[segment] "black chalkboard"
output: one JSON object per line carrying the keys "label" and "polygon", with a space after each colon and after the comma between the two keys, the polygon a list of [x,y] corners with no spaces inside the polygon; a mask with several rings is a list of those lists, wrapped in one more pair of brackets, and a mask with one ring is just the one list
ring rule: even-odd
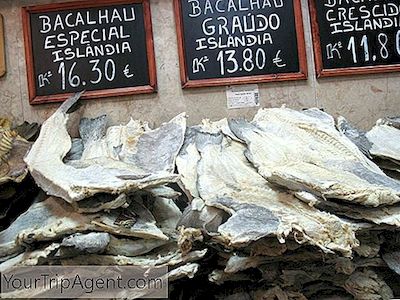
{"label": "black chalkboard", "polygon": [[212,85],[221,85],[238,83],[306,79],[306,57],[304,49],[304,37],[301,14],[300,1],[294,0],[221,0],[217,1],[205,0],[175,0],[175,9],[179,46],[182,82],[184,87],[192,87]]}
{"label": "black chalkboard", "polygon": [[150,12],[147,0],[141,1],[108,1],[102,0],[45,5],[24,8],[26,45],[28,73],[31,103],[51,102],[65,99],[65,94],[86,90],[86,95],[93,97],[151,92],[155,89],[154,53],[151,32]]}
{"label": "black chalkboard", "polygon": [[314,48],[317,72],[319,76],[325,76],[348,75],[360,73],[371,73],[395,71],[400,69],[400,0],[394,0],[376,1],[310,0],[310,9],[312,20]]}

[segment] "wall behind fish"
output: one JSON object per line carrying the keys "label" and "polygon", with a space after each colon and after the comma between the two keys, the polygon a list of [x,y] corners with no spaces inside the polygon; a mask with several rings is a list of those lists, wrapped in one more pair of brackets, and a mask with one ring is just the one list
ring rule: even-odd
{"label": "wall behind fish", "polygon": [[[243,116],[251,119],[257,108],[227,110],[225,87],[181,90],[180,82],[177,43],[172,0],[150,0],[151,4],[158,80],[158,93],[150,95],[138,95],[86,101],[83,110],[84,115],[91,117],[106,113],[110,116],[111,124],[126,123],[130,117],[146,120],[155,125],[167,121],[182,111],[188,112],[190,124],[198,123],[204,118],[215,120],[225,117]],[[322,79],[316,80],[307,0],[302,0],[302,4],[309,73],[309,79],[305,81],[260,84],[261,107],[276,107],[286,103],[288,107],[301,108],[317,106],[336,116],[342,115],[361,128],[369,129],[377,119],[383,116],[400,114],[400,73]],[[0,116],[12,118],[15,122],[28,121],[42,122],[53,113],[60,104],[50,104],[35,106],[29,105],[22,28],[21,7],[23,6],[67,1],[37,0],[33,1],[17,0],[1,0],[0,5],[0,13],[4,15],[5,28],[7,73],[0,81]]]}

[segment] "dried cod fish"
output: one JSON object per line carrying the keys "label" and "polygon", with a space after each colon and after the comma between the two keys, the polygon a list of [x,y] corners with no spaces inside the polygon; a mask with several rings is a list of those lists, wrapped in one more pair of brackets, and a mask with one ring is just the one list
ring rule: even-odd
{"label": "dried cod fish", "polygon": [[378,120],[377,123],[379,125],[388,125],[395,128],[400,129],[400,117],[398,116],[394,116],[396,117],[386,117]]}
{"label": "dried cod fish", "polygon": [[117,196],[108,194],[98,194],[96,195],[77,202],[72,203],[77,212],[82,213],[94,213],[102,211],[107,211],[123,207],[125,208],[129,206],[130,202],[130,198],[125,194],[121,194]]}
{"label": "dried cod fish", "polygon": [[400,227],[400,205],[387,206],[375,207],[367,207],[363,206],[344,203],[338,203],[337,201],[329,200],[325,200],[321,198],[306,192],[303,192],[295,194],[297,198],[312,206],[324,211],[332,213],[336,215],[343,216],[356,220],[364,221],[368,221],[374,223],[378,225],[390,225]]}
{"label": "dried cod fish", "polygon": [[186,127],[186,120],[183,114],[155,130],[147,131],[141,134],[137,132],[129,132],[132,128],[128,126],[123,130],[119,130],[119,135],[115,135],[114,128],[109,128],[105,138],[108,148],[115,152],[115,148],[122,148],[117,156],[121,160],[117,160],[114,152],[112,155],[97,157],[87,154],[91,159],[72,160],[67,164],[62,161],[71,148],[71,139],[67,130],[67,123],[69,114],[81,95],[77,94],[65,102],[61,106],[43,125],[38,139],[25,159],[31,173],[37,184],[49,194],[62,198],[69,202],[79,201],[99,193],[107,193],[116,194],[153,187],[176,181],[178,176],[172,173],[171,167],[175,161],[174,155],[177,154],[182,144]]}
{"label": "dried cod fish", "polygon": [[399,128],[394,127],[381,122],[379,119],[377,123],[366,135],[372,146],[370,150],[372,156],[390,160],[397,162],[400,161],[400,146],[398,142],[400,138],[400,132]]}
{"label": "dried cod fish", "polygon": [[372,158],[369,152],[372,146],[372,144],[371,144],[366,136],[366,132],[362,131],[351,124],[343,117],[339,116],[337,120],[337,126],[340,132],[344,134],[347,137],[358,147],[361,152],[369,158]]}
{"label": "dried cod fish", "polygon": [[308,191],[325,198],[335,198],[368,206],[377,206],[385,204],[392,204],[400,201],[400,183],[387,176],[373,163],[364,156],[357,147],[345,136],[336,130],[334,120],[331,116],[317,109],[311,109],[300,112],[286,108],[260,109],[253,121],[249,122],[242,120],[232,120],[229,125],[236,136],[247,143],[248,149],[246,156],[257,168],[259,173],[269,181],[296,191]]}
{"label": "dried cod fish", "polygon": [[[240,247],[264,237],[275,236],[283,243],[286,237],[292,234],[298,243],[314,245],[326,252],[338,251],[346,255],[351,255],[352,250],[357,244],[354,231],[337,217],[319,211],[299,201],[289,194],[273,189],[264,178],[260,176],[244,155],[245,146],[226,137],[222,134],[209,134],[198,132],[195,137],[184,142],[193,144],[194,140],[200,156],[197,168],[197,183],[190,182],[190,186],[197,186],[200,197],[205,200],[206,206],[214,207],[224,211],[230,215],[227,221],[221,224],[217,229],[223,242],[236,247]],[[181,168],[185,158],[185,153],[181,158],[181,165],[178,164],[178,170],[181,175],[187,168]],[[189,222],[184,227],[193,227]],[[186,220],[192,220],[186,214]]]}
{"label": "dried cod fish", "polygon": [[195,144],[195,140],[198,130],[192,127],[189,127],[186,132],[185,141],[176,160],[176,164],[180,175],[181,176],[180,180],[182,184],[181,188],[186,191],[187,196],[190,200],[199,196],[197,188],[197,164],[200,159],[200,155],[197,149]]}
{"label": "dried cod fish", "polygon": [[389,267],[391,269],[395,272],[400,275],[400,252],[390,252],[392,253],[387,253],[383,255],[383,258],[386,263]]}
{"label": "dried cod fish", "polygon": [[114,236],[110,236],[110,242],[105,250],[105,254],[118,256],[119,255],[123,256],[132,257],[143,255],[150,252],[155,249],[172,243],[173,242],[159,239],[134,239],[118,238]]}
{"label": "dried cod fish", "polygon": [[36,140],[39,134],[40,130],[40,125],[36,123],[28,123],[26,121],[12,129],[18,133],[18,135],[22,137],[26,140],[32,142]]}
{"label": "dried cod fish", "polygon": [[171,282],[178,280],[185,277],[192,278],[193,278],[198,271],[200,267],[200,265],[196,263],[189,263],[187,264],[182,266],[175,269],[168,273],[168,281]]}
{"label": "dried cod fish", "polygon": [[21,215],[6,229],[0,233],[0,257],[16,254],[23,251],[23,246],[38,241],[54,240],[64,235],[94,229],[94,226],[90,224],[92,216],[82,215],[74,211],[72,207],[60,199],[49,197],[44,201],[33,204],[30,209]]}
{"label": "dried cod fish", "polygon": [[203,258],[207,254],[207,249],[193,251],[184,256],[179,251],[173,248],[169,249],[152,254],[142,256],[130,257],[120,255],[116,256],[106,255],[95,255],[97,254],[79,256],[72,258],[59,260],[64,265],[126,265],[150,267],[155,266],[169,266],[171,267],[189,263],[195,262]]}
{"label": "dried cod fish", "polygon": [[18,255],[5,261],[0,264],[0,272],[6,272],[10,271],[13,267],[20,266],[32,266],[41,265],[46,263],[53,258],[59,249],[61,245],[58,243],[53,243],[43,249],[37,249],[30,252],[25,252]]}
{"label": "dried cod fish", "polygon": [[5,130],[0,132],[0,185],[11,181],[14,182],[19,183],[23,181],[28,173],[28,169],[23,159],[30,148],[32,144],[23,138],[18,135],[17,132],[10,130]]}
{"label": "dried cod fish", "polygon": [[[33,204],[30,209],[20,216],[6,229],[0,233],[0,257],[5,257],[17,254],[23,251],[24,247],[30,247],[38,242],[51,241],[57,240],[67,235],[92,231],[100,231],[127,237],[142,237],[150,239],[156,239],[164,241],[163,243],[152,242],[144,243],[131,251],[143,251],[151,247],[157,247],[170,239],[157,226],[156,221],[150,211],[141,204],[134,201],[127,209],[120,208],[107,213],[105,212],[93,214],[81,214],[74,210],[72,206],[60,199],[49,196],[46,200]],[[74,238],[73,241],[83,243],[81,248],[88,247],[89,239],[82,238]],[[160,209],[170,215],[173,208],[169,207]],[[114,249],[118,248],[117,243],[109,243]],[[125,251],[129,251],[130,247],[135,248],[127,243]],[[167,227],[162,218],[160,223]],[[118,218],[120,222],[115,222]],[[177,215],[175,220],[177,223]]]}
{"label": "dried cod fish", "polygon": [[128,208],[120,208],[113,210],[108,213],[102,214],[91,222],[100,228],[104,231],[120,235],[143,238],[167,240],[169,239],[156,224],[156,220],[150,211],[142,204],[137,200],[133,200]]}
{"label": "dried cod fish", "polygon": [[63,239],[61,245],[60,253],[59,255],[63,257],[66,256],[75,256],[83,254],[99,254],[104,253],[106,249],[110,242],[110,236],[108,233],[96,232],[91,232],[86,234],[78,233],[69,236]]}
{"label": "dried cod fish", "polygon": [[344,287],[347,291],[353,295],[355,299],[365,300],[392,299],[393,297],[393,293],[389,286],[374,272],[371,270],[366,270],[362,272],[356,272],[352,274],[345,284]]}

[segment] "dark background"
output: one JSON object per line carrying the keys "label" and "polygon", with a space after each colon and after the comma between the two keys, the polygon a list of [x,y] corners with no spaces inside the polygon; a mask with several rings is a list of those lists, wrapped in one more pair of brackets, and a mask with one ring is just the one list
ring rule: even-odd
{"label": "dark background", "polygon": [[[226,78],[256,75],[264,75],[282,73],[295,73],[299,72],[299,64],[295,23],[293,0],[284,0],[285,4],[283,8],[270,8],[237,12],[215,13],[211,15],[204,15],[194,18],[188,17],[192,9],[187,0],[181,0],[184,34],[185,56],[189,80],[221,78]],[[256,67],[252,72],[238,71],[232,74],[225,72],[224,77],[220,73],[220,64],[217,58],[220,49],[210,50],[208,49],[196,51],[196,39],[206,37],[202,31],[202,24],[205,19],[209,17],[216,18],[221,15],[228,19],[228,29],[231,24],[231,20],[233,15],[242,16],[247,15],[248,13],[269,15],[276,12],[281,18],[281,23],[280,28],[276,31],[268,30],[275,44],[255,45],[249,48],[253,49],[253,61],[255,61],[255,50],[262,47],[265,51],[267,59],[267,63],[264,69],[260,70]],[[206,72],[199,72],[193,75],[192,68],[192,62],[194,58],[199,58],[207,55],[210,61],[206,64]],[[281,68],[276,67],[272,62],[278,50],[282,50],[280,56],[288,66]],[[244,65],[242,53],[245,47],[227,48],[221,50],[236,50],[236,58],[240,66]],[[227,0],[221,1],[221,6],[226,7]],[[249,0],[242,0],[243,6],[249,4]],[[203,9],[206,0],[199,0]],[[218,31],[213,37],[219,38]],[[236,32],[235,35],[241,36],[241,33]],[[229,62],[229,69],[233,65]]]}
{"label": "dark background", "polygon": [[[331,69],[351,67],[360,67],[397,64],[400,63],[400,56],[397,55],[395,42],[396,34],[400,28],[388,28],[383,30],[373,31],[362,31],[343,33],[331,34],[332,29],[330,27],[325,15],[329,8],[324,7],[325,0],[324,1],[316,0],[317,15],[319,31],[320,31],[320,39],[322,58],[324,69]],[[328,60],[327,58],[326,45],[330,43],[335,43],[341,41],[344,47],[341,50],[341,59],[337,58]],[[383,33],[387,34],[388,38],[387,48],[390,56],[386,59],[382,59],[380,53],[380,45],[378,41],[378,34]],[[365,5],[371,12],[373,5],[391,2],[399,5],[400,1],[374,1],[370,2],[366,1],[358,4],[347,4],[343,1],[342,7],[348,8],[351,7],[358,7]],[[362,38],[365,33],[368,37],[370,59],[369,63],[364,61],[364,49],[360,45]],[[357,58],[358,62],[354,64],[351,50],[347,50],[348,44],[351,36],[355,36]],[[372,61],[373,55],[376,55],[376,62]]]}

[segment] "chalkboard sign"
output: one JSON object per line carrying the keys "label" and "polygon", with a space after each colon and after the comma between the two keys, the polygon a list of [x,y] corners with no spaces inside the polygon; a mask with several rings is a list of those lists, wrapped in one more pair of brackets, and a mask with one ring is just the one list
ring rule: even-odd
{"label": "chalkboard sign", "polygon": [[76,2],[26,7],[22,8],[30,104],[64,101],[70,93],[86,90],[83,98],[94,98],[153,92],[156,87],[156,75],[149,0],[99,0],[93,1]]}
{"label": "chalkboard sign", "polygon": [[174,0],[182,83],[183,87],[196,87],[276,81],[307,79],[307,68],[302,17],[300,0]]}
{"label": "chalkboard sign", "polygon": [[319,77],[386,72],[400,71],[400,0],[370,1],[348,0],[309,0],[310,8],[316,70]]}

